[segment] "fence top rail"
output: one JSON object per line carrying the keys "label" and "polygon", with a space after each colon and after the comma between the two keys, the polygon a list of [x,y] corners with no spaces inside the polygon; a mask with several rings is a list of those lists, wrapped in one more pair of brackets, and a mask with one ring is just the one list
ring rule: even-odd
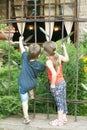
{"label": "fence top rail", "polygon": [[70,22],[70,21],[77,22],[87,22],[87,18],[64,18],[58,17],[60,18],[46,19],[42,19],[44,18],[38,19],[22,19],[20,18],[19,20],[13,19],[6,19],[0,20],[0,24],[3,24],[1,23],[5,24],[8,23],[6,24],[14,23],[20,22],[19,23],[27,22],[25,23],[30,22],[56,22],[61,21],[61,22],[65,21]]}

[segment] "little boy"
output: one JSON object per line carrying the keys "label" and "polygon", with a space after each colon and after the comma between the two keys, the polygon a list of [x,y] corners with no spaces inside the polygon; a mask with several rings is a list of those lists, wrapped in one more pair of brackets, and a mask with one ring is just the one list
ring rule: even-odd
{"label": "little boy", "polygon": [[19,44],[20,50],[22,54],[22,65],[20,73],[18,80],[19,86],[19,90],[21,99],[23,112],[24,118],[24,123],[27,124],[30,122],[29,116],[28,113],[28,101],[29,97],[28,93],[29,91],[34,89],[37,83],[37,77],[38,73],[45,70],[45,65],[36,60],[40,55],[41,50],[40,46],[36,43],[32,43],[29,47],[29,53],[27,52],[26,51],[23,45],[23,38],[21,35],[19,39]]}

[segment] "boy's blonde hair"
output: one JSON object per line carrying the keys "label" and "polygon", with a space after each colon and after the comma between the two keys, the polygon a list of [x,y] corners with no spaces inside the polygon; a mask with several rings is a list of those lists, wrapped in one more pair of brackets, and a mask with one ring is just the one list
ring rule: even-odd
{"label": "boy's blonde hair", "polygon": [[35,43],[32,43],[29,47],[29,59],[35,59],[39,57],[37,56],[39,56],[41,52],[41,48],[39,44]]}

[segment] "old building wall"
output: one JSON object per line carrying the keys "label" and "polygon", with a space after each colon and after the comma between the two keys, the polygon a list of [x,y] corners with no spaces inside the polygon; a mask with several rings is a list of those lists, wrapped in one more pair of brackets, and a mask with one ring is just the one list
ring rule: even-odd
{"label": "old building wall", "polygon": [[[77,6],[78,4],[77,10],[78,18],[83,18],[87,19],[87,0],[76,0],[78,1]],[[84,29],[84,27],[87,31],[87,22],[80,22],[76,25],[79,25],[75,28],[77,28],[77,37],[78,41],[82,41],[84,37],[85,32]],[[7,11],[7,5],[6,4],[7,0],[0,0],[0,19],[2,17],[6,18],[6,17],[7,13],[6,15]],[[15,3],[20,4],[20,1],[22,0],[14,0]],[[60,0],[63,1],[65,0]]]}
{"label": "old building wall", "polygon": [[6,18],[6,14],[7,12],[6,9],[7,11],[6,6],[6,0],[0,0],[0,20],[2,18]]}
{"label": "old building wall", "polygon": [[87,29],[87,0],[79,0],[80,3],[78,3],[77,14],[78,12],[78,18],[82,18],[85,19],[86,22],[79,22],[77,29],[79,30],[77,30],[78,34],[78,41],[83,41],[84,37],[84,36],[87,32],[86,33]]}

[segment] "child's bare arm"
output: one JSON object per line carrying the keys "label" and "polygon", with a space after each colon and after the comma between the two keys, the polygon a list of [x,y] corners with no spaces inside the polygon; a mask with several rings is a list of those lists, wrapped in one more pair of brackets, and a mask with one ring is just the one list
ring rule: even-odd
{"label": "child's bare arm", "polygon": [[25,49],[23,43],[24,37],[22,36],[20,36],[19,41],[19,45],[21,53],[25,52]]}
{"label": "child's bare arm", "polygon": [[48,60],[46,63],[47,66],[50,70],[52,74],[52,77],[51,88],[55,88],[56,75],[56,72],[54,68],[53,64],[51,60]]}
{"label": "child's bare arm", "polygon": [[63,51],[63,55],[60,55],[61,61],[68,62],[69,61],[69,57],[67,52],[65,44],[63,42],[62,47]]}

